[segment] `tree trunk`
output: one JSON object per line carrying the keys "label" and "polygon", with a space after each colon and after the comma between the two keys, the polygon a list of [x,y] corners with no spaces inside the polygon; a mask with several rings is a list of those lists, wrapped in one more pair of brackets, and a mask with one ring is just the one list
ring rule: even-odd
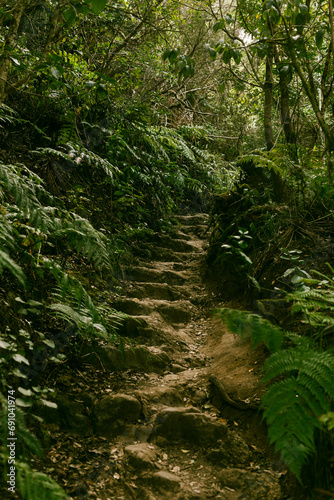
{"label": "tree trunk", "polygon": [[264,88],[265,99],[264,104],[264,124],[265,138],[267,146],[267,150],[269,151],[273,148],[274,144],[274,138],[272,124],[272,113],[273,79],[272,69],[273,59],[273,52],[271,47],[266,59],[266,74]]}
{"label": "tree trunk", "polygon": [[11,55],[16,43],[17,35],[20,23],[26,4],[26,0],[19,0],[11,11],[11,21],[5,41],[4,45],[3,52],[0,58],[0,106],[4,101],[8,92],[8,78],[10,73],[11,63]]}
{"label": "tree trunk", "polygon": [[[290,103],[288,81],[288,75],[283,75],[278,71],[279,76],[280,98],[280,115],[286,142],[290,147],[290,153],[293,160],[297,162],[296,136],[294,128],[292,124],[290,113]],[[277,53],[275,53],[275,59],[276,67],[279,68],[281,62]]]}

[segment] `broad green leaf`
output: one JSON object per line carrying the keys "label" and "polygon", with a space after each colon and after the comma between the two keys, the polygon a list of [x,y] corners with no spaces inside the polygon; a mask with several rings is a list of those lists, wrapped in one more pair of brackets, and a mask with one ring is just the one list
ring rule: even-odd
{"label": "broad green leaf", "polygon": [[208,44],[206,44],[206,49],[209,54],[209,55],[211,59],[211,60],[215,60],[217,55],[217,53],[215,49],[213,48]]}
{"label": "broad green leaf", "polygon": [[29,401],[21,399],[22,398],[17,398],[15,402],[17,406],[24,407],[28,407],[32,406],[33,402],[34,401]]}
{"label": "broad green leaf", "polygon": [[229,48],[226,48],[223,53],[223,57],[222,55],[223,61],[226,65],[227,64],[230,62],[232,56],[231,52]]}
{"label": "broad green leaf", "polygon": [[178,67],[181,72],[186,66],[186,61],[182,60],[184,61],[179,61],[178,63]]}
{"label": "broad green leaf", "polygon": [[239,50],[235,49],[231,49],[230,51],[231,55],[236,63],[237,64],[239,64],[241,60],[241,54]]}
{"label": "broad green leaf", "polygon": [[48,340],[46,339],[41,341],[46,345],[51,348],[55,348],[55,344],[52,340]]}
{"label": "broad green leaf", "polygon": [[54,78],[58,79],[62,74],[63,73],[62,69],[51,66],[51,72],[54,77]]}
{"label": "broad green leaf", "polygon": [[56,409],[58,408],[57,404],[48,400],[42,399],[40,399],[40,402],[45,406]]}
{"label": "broad green leaf", "polygon": [[318,48],[319,49],[320,49],[323,43],[324,33],[325,35],[325,29],[320,29],[316,34],[316,44]]}
{"label": "broad green leaf", "polygon": [[174,49],[172,50],[170,55],[169,58],[171,64],[176,60],[180,53],[180,49],[178,48],[179,49]]}
{"label": "broad green leaf", "polygon": [[96,14],[98,14],[102,11],[103,11],[107,4],[108,0],[86,0],[88,1],[84,2],[90,6],[92,11]]}
{"label": "broad green leaf", "polygon": [[23,356],[19,354],[14,354],[13,357],[13,359],[19,363],[24,363],[28,365],[30,365],[30,363],[27,358],[26,358]]}
{"label": "broad green leaf", "polygon": [[279,24],[280,18],[280,14],[278,10],[273,6],[272,6],[269,11],[269,15],[271,20],[275,25]]}
{"label": "broad green leaf", "polygon": [[70,6],[65,12],[64,10],[63,16],[65,20],[67,25],[69,26],[75,21],[77,14],[77,12],[73,6]]}
{"label": "broad green leaf", "polygon": [[25,389],[21,387],[18,387],[18,392],[19,392],[25,396],[29,397],[33,395],[33,392],[29,389]]}
{"label": "broad green leaf", "polygon": [[309,10],[307,6],[307,5],[302,4],[298,6],[300,7],[299,8],[302,15],[306,15],[307,14]]}
{"label": "broad green leaf", "polygon": [[305,24],[306,20],[306,16],[301,13],[299,13],[296,17],[296,25],[299,25],[300,26]]}
{"label": "broad green leaf", "polygon": [[85,87],[88,88],[92,88],[97,84],[93,81],[87,81],[85,82],[84,83]]}
{"label": "broad green leaf", "polygon": [[224,28],[225,26],[225,20],[223,19],[219,20],[213,27],[213,31],[216,32],[219,30]]}
{"label": "broad green leaf", "polygon": [[99,84],[96,90],[96,91],[98,95],[101,99],[106,99],[108,96],[108,92],[105,84]]}
{"label": "broad green leaf", "polygon": [[171,52],[172,54],[173,49],[169,48],[165,50],[162,56],[163,61],[164,60],[169,59]]}

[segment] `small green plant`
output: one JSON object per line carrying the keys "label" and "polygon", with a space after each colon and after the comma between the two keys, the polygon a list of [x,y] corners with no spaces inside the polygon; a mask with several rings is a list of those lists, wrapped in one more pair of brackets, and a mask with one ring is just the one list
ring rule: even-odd
{"label": "small green plant", "polygon": [[327,263],[332,275],[328,275],[315,271],[311,271],[313,276],[302,277],[300,281],[303,287],[291,293],[287,294],[286,298],[293,302],[292,309],[292,313],[302,313],[302,321],[311,325],[313,333],[313,337],[319,341],[321,346],[324,342],[331,347],[333,344],[332,335],[334,327],[334,269]]}
{"label": "small green plant", "polygon": [[281,260],[288,261],[292,266],[287,269],[282,276],[284,279],[289,278],[291,285],[295,287],[300,291],[307,291],[308,287],[305,286],[304,281],[305,278],[311,278],[308,272],[305,271],[302,267],[304,261],[301,257],[302,251],[297,249],[293,249],[291,250],[284,250],[282,255],[280,256]]}
{"label": "small green plant", "polygon": [[232,235],[228,237],[227,243],[221,245],[222,252],[219,256],[217,260],[223,264],[227,261],[233,263],[233,268],[235,268],[235,271],[243,275],[248,273],[252,265],[252,261],[249,257],[245,252],[245,250],[249,249],[252,239],[252,237],[247,229],[240,227],[239,226],[237,234]]}

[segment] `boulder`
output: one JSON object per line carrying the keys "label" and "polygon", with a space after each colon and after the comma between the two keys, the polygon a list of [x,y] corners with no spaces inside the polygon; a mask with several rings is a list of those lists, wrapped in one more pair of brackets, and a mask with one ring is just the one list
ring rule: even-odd
{"label": "boulder", "polygon": [[136,469],[143,469],[150,468],[154,467],[157,459],[157,454],[154,446],[146,443],[139,443],[137,444],[129,445],[125,447],[125,452],[129,464]]}
{"label": "boulder", "polygon": [[232,489],[241,491],[247,496],[245,497],[254,500],[279,500],[281,497],[281,490],[279,482],[279,475],[269,471],[263,471],[253,472],[241,469],[232,468],[222,470],[216,475],[222,485]]}
{"label": "boulder", "polygon": [[135,422],[139,419],[141,412],[141,404],[135,397],[124,394],[116,394],[103,397],[102,399],[95,404],[94,411],[95,430],[99,435],[107,437],[118,435],[124,431],[126,427],[126,424]]}
{"label": "boulder", "polygon": [[87,435],[92,434],[92,429],[91,424],[87,415],[85,414],[86,410],[85,404],[80,400],[74,400],[66,396],[61,396],[57,402],[58,406],[58,410],[60,425],[62,428],[71,433],[83,436]]}
{"label": "boulder", "polygon": [[152,438],[161,437],[169,441],[184,440],[200,446],[206,446],[216,442],[220,439],[224,439],[228,433],[228,429],[226,425],[192,407],[168,408],[157,414],[155,421],[155,426]]}
{"label": "boulder", "polygon": [[151,478],[153,486],[156,489],[161,493],[168,492],[175,492],[175,493],[179,491],[181,487],[181,478],[174,474],[162,470],[155,473]]}

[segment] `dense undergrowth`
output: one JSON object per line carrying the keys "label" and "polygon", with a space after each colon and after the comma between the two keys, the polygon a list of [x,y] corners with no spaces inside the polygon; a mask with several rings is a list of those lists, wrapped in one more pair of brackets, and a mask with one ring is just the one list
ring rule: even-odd
{"label": "dense undergrowth", "polygon": [[[225,188],[231,181],[234,172],[228,173],[220,157],[207,149],[208,138],[202,127],[184,127],[173,129],[138,121],[113,120],[95,124],[84,122],[61,127],[50,136],[45,112],[36,125],[21,117],[24,113],[4,105],[1,109],[1,122],[7,126],[1,130],[0,186],[1,190],[0,235],[1,242],[0,265],[2,280],[0,295],[1,349],[1,398],[3,409],[3,430],[7,429],[6,417],[10,402],[8,390],[15,394],[18,419],[16,434],[21,445],[17,447],[18,488],[24,498],[43,498],[51,494],[53,498],[63,498],[64,493],[50,478],[32,470],[28,464],[32,453],[42,453],[42,447],[24,425],[24,421],[38,421],[42,406],[56,407],[55,398],[46,381],[48,375],[56,365],[78,363],[80,346],[85,339],[96,342],[102,339],[121,348],[127,340],[117,334],[117,328],[125,315],[110,308],[104,290],[118,290],[122,266],[128,262],[137,244],[157,230],[169,232],[173,225],[173,213],[207,208],[212,190]],[[4,445],[1,452],[4,463],[8,460],[8,449]]]}
{"label": "dense undergrowth", "polygon": [[334,209],[333,200],[334,189],[323,169],[315,169],[316,158],[311,166],[296,163],[276,150],[267,153],[259,151],[238,159],[237,163],[241,170],[241,182],[232,190],[216,198],[213,210],[213,231],[208,255],[209,271],[224,280],[217,288],[224,299],[241,296],[252,312],[241,311],[225,308],[216,312],[233,332],[250,339],[255,348],[262,341],[271,353],[263,368],[263,381],[269,384],[262,400],[263,417],[268,426],[269,438],[287,466],[304,486],[309,486],[317,497],[321,488],[331,492],[334,484],[332,460],[333,452],[333,415],[334,381],[333,330],[334,323],[333,264]]}
{"label": "dense undergrowth", "polygon": [[207,260],[209,276],[215,277],[219,294],[225,300],[237,297],[253,311],[248,314],[232,311],[219,312],[234,332],[250,336],[253,343],[264,342],[270,352],[263,376],[270,384],[262,405],[270,436],[293,473],[312,491],[316,486],[330,496],[333,489],[333,268],[333,249],[334,221],[332,97],[333,78],[332,59],[333,21],[329,22],[326,3],[290,1],[283,13],[279,2],[239,2],[229,13],[223,2],[154,2],[136,0],[116,3],[105,0],[46,1],[7,0],[0,7],[0,327],[1,457],[5,468],[10,451],[5,445],[10,391],[15,391],[17,410],[16,418],[18,487],[24,499],[66,498],[57,484],[31,467],[31,458],[43,452],[43,434],[39,442],[28,429],[39,425],[41,408],[56,405],[46,377],[60,364],[76,365],[83,341],[105,341],[122,348],[126,340],[116,332],[124,316],[110,307],[108,292],[119,292],[123,265],[131,260],[142,240],[158,231],[167,233],[174,227],[173,213],[211,210],[213,230]]}

